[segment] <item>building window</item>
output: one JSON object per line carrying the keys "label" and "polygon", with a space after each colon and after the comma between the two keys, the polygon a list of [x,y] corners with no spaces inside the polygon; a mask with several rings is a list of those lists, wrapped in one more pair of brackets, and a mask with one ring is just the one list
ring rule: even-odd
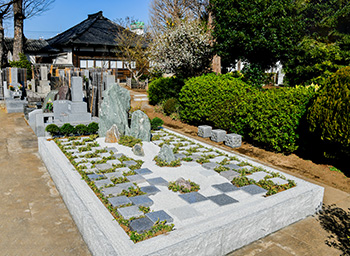
{"label": "building window", "polygon": [[117,66],[117,62],[115,61],[110,61],[110,68],[116,68]]}
{"label": "building window", "polygon": [[119,69],[123,69],[123,62],[121,61],[117,61],[117,68]]}
{"label": "building window", "polygon": [[88,60],[88,68],[94,68],[94,61],[92,60]]}
{"label": "building window", "polygon": [[96,68],[102,68],[102,61],[100,60],[96,60],[95,65]]}
{"label": "building window", "polygon": [[86,68],[87,66],[87,60],[80,60],[80,68]]}

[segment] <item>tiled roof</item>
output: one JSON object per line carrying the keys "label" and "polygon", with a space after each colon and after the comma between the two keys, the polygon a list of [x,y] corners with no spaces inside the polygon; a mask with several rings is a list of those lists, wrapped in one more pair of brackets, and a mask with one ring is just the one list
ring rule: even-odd
{"label": "tiled roof", "polygon": [[[42,39],[25,39],[24,48],[24,52],[45,52],[52,53],[59,52],[59,50],[54,48],[53,47],[49,45],[47,41]],[[13,38],[5,38],[4,42],[5,44],[5,48],[8,50],[12,51],[13,47]]]}

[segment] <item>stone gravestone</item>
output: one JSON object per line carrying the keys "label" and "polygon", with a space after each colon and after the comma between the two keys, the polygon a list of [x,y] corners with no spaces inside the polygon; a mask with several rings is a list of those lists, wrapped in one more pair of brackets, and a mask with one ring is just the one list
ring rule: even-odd
{"label": "stone gravestone", "polygon": [[41,80],[48,80],[48,70],[46,66],[40,66],[40,74]]}
{"label": "stone gravestone", "polygon": [[66,100],[67,98],[68,92],[69,90],[68,86],[62,86],[60,87],[59,87],[58,91],[57,100]]}
{"label": "stone gravestone", "polygon": [[83,87],[82,78],[80,77],[72,77],[71,81],[72,81],[71,89],[72,99],[73,102],[82,102],[83,100]]}
{"label": "stone gravestone", "polygon": [[148,117],[145,113],[140,110],[138,110],[132,113],[131,126],[131,136],[142,140],[143,141],[150,141],[151,135],[151,126],[150,121]]}
{"label": "stone gravestone", "polygon": [[101,105],[99,113],[99,137],[105,137],[108,129],[114,124],[116,124],[121,135],[130,135],[130,129],[128,125],[128,114],[130,107],[130,94],[127,89],[121,87],[116,83],[111,85],[111,87],[105,92],[105,96]]}

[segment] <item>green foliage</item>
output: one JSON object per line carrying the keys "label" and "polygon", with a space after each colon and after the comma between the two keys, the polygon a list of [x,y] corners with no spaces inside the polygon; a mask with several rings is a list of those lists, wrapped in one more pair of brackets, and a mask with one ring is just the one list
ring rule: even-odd
{"label": "green foliage", "polygon": [[180,91],[184,84],[184,80],[181,78],[175,77],[167,78],[163,78],[163,77],[155,80],[150,83],[149,86],[148,92],[149,98],[149,102],[151,105],[155,105],[167,99],[172,98],[178,98],[178,95]]}
{"label": "green foliage", "polygon": [[174,192],[180,192],[182,194],[186,193],[195,192],[199,191],[200,187],[199,185],[194,182],[192,182],[189,180],[187,181],[190,183],[191,187],[190,189],[184,187],[183,185],[181,186],[177,184],[175,183],[177,182],[169,182],[168,189],[173,191]]}
{"label": "green foliage", "polygon": [[[216,122],[213,116],[213,112],[217,109],[219,104],[231,102],[233,107],[234,105],[236,109],[241,104],[245,104],[241,98],[255,90],[255,89],[246,84],[239,79],[233,77],[229,74],[223,75],[218,75],[211,73],[212,74],[203,75],[199,77],[192,78],[187,81],[181,91],[179,97],[180,107],[180,113],[181,119],[187,122],[190,122],[195,125],[212,123]],[[236,122],[236,120],[232,120],[232,124]]]}
{"label": "green foliage", "polygon": [[9,63],[11,67],[24,68],[28,69],[27,70],[27,80],[33,79],[32,78],[32,68],[31,63],[23,53],[19,53],[19,58],[21,58],[17,61],[10,61]]}
{"label": "green foliage", "polygon": [[349,115],[350,111],[350,67],[346,67],[339,70],[332,76],[328,79],[324,86],[319,92],[316,99],[309,109],[307,117],[310,131],[321,142],[325,157],[338,158],[342,155],[350,155],[349,147],[350,145],[350,119]]}
{"label": "green foliage", "polygon": [[59,127],[55,124],[49,124],[45,129],[45,131],[50,133],[52,137],[53,136],[56,136],[60,134],[60,132],[61,132]]}
{"label": "green foliage", "polygon": [[80,124],[78,125],[75,126],[75,127],[77,134],[81,135],[85,135],[88,131],[88,129],[86,125]]}
{"label": "green foliage", "polygon": [[266,77],[264,70],[258,65],[254,64],[246,64],[243,69],[242,72],[243,76],[241,79],[248,84],[253,86],[254,87],[261,89],[262,86],[265,85]]}
{"label": "green foliage", "polygon": [[142,146],[142,141],[141,139],[133,138],[135,137],[124,135],[126,136],[121,136],[118,142],[120,144],[128,147],[132,147],[137,144],[141,144]]}
{"label": "green foliage", "polygon": [[74,126],[70,125],[72,124],[66,123],[60,128],[61,133],[65,136],[68,136],[75,133],[75,130]]}
{"label": "green foliage", "polygon": [[152,119],[151,122],[151,129],[154,130],[159,130],[159,129],[164,123],[164,121],[160,118],[156,117]]}
{"label": "green foliage", "polygon": [[166,100],[163,107],[164,111],[166,115],[170,115],[175,112],[177,111],[178,105],[177,107],[178,103],[177,100],[174,98],[170,98]]}
{"label": "green foliage", "polygon": [[231,64],[232,61],[241,59],[258,65],[264,69],[273,65],[278,61],[284,59],[291,52],[294,45],[299,41],[302,36],[301,29],[302,29],[297,7],[294,0],[212,0],[210,3],[210,10],[213,16],[213,25],[214,29],[213,34],[216,44],[215,46],[217,54],[222,57],[224,64]]}
{"label": "green foliage", "polygon": [[154,159],[154,160],[158,166],[163,167],[177,167],[181,165],[181,161],[180,159],[172,161],[169,163],[162,160],[157,156]]}
{"label": "green foliage", "polygon": [[90,123],[87,127],[88,129],[88,133],[91,134],[97,134],[97,133],[99,129],[98,123],[94,122]]}

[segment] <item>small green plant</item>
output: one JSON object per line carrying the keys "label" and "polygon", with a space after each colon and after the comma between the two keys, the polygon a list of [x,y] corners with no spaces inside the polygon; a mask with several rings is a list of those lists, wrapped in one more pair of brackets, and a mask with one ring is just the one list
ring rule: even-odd
{"label": "small green plant", "polygon": [[332,171],[333,171],[341,173],[343,172],[337,168],[333,166],[329,167],[329,170]]}
{"label": "small green plant", "polygon": [[121,136],[118,142],[120,144],[128,147],[132,147],[137,144],[141,144],[142,146],[142,141],[141,139],[133,138],[135,137],[124,135],[126,136]]}
{"label": "small green plant", "polygon": [[128,188],[128,190],[124,190],[117,196],[125,195],[123,196],[132,197],[146,194],[144,191],[143,193],[139,187],[135,185],[136,187],[131,186],[131,187]]}
{"label": "small green plant", "polygon": [[150,207],[140,206],[139,205],[139,210],[143,212],[144,212],[144,214],[151,212],[150,211]]}
{"label": "small green plant", "polygon": [[119,177],[115,178],[112,178],[111,181],[115,184],[119,184],[129,182],[129,180],[125,177]]}
{"label": "small green plant", "polygon": [[154,130],[159,130],[159,129],[164,123],[164,121],[160,118],[156,117],[152,119],[151,122],[151,129]]}
{"label": "small green plant", "polygon": [[215,171],[219,173],[225,171],[227,171],[231,168],[225,167],[220,165],[220,166],[214,168],[214,172]]}
{"label": "small green plant", "polygon": [[61,132],[59,127],[55,124],[49,124],[45,129],[45,131],[49,132],[51,136],[58,136],[60,133]]}
{"label": "small green plant", "polygon": [[170,182],[168,186],[168,189],[173,191],[174,192],[186,193],[195,192],[199,191],[200,187],[199,185],[195,183],[188,180],[191,186],[191,189],[185,188],[184,186],[180,186],[175,183],[177,182]]}
{"label": "small green plant", "polygon": [[60,128],[62,134],[65,136],[68,136],[75,133],[75,129],[74,126],[70,125],[72,124],[66,123]]}
{"label": "small green plant", "polygon": [[177,167],[181,165],[181,160],[179,159],[172,161],[169,163],[162,160],[157,156],[154,159],[154,160],[158,166],[163,167]]}

